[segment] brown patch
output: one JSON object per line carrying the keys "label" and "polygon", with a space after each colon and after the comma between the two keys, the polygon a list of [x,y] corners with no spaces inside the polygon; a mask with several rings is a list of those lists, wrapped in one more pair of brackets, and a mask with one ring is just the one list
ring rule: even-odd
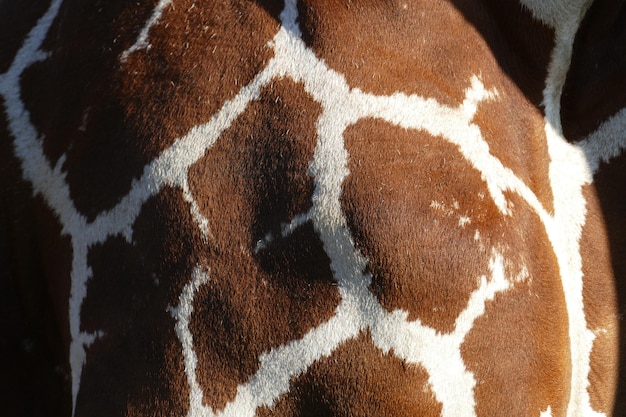
{"label": "brown patch", "polygon": [[[524,265],[530,275],[521,282],[512,283],[512,289],[496,294],[493,301],[487,303],[484,315],[478,318],[462,346],[462,356],[469,370],[473,372],[477,383],[475,390],[477,415],[495,415],[520,416],[537,415],[551,406],[552,415],[565,415],[568,400],[570,375],[570,362],[568,320],[557,262],[544,228],[537,216],[518,199],[513,197],[516,208],[509,222],[515,224],[517,239],[512,236],[507,239],[511,246],[510,254],[522,253]],[[518,262],[505,254],[507,278],[514,277],[517,273],[512,267]]]}
{"label": "brown patch", "polygon": [[[200,2],[187,0],[168,7],[164,11],[161,23],[154,26],[150,32],[150,49],[138,51],[130,55],[120,74],[122,80],[125,115],[136,127],[139,135],[149,139],[146,149],[147,153],[157,153],[177,138],[188,132],[191,127],[209,120],[211,116],[219,110],[225,101],[232,98],[261,71],[272,56],[272,51],[267,45],[279,28],[278,24],[268,12],[253,2],[243,1],[221,2]],[[154,120],[154,115],[158,115],[158,120]]]}
{"label": "brown patch", "polygon": [[0,335],[0,401],[3,413],[14,416],[47,415],[69,415],[71,404],[69,373],[66,355],[69,335],[67,328],[67,301],[69,294],[69,269],[71,250],[68,237],[60,237],[61,228],[54,214],[47,208],[40,198],[33,199],[31,187],[20,179],[21,171],[6,130],[6,122],[3,113],[0,117]]}
{"label": "brown patch", "polygon": [[549,176],[549,159],[544,127],[545,123],[542,115],[526,98],[522,96],[516,86],[510,84],[507,79],[497,87],[499,96],[491,100],[482,101],[478,106],[473,122],[479,126],[483,137],[490,147],[490,153],[500,160],[504,166],[512,170],[514,174],[527,185],[548,212],[553,212],[553,196]]}
{"label": "brown patch", "polygon": [[561,99],[561,114],[563,130],[568,139],[574,141],[580,140],[597,129],[600,124],[622,108],[626,107],[626,29],[626,4],[622,1],[596,0],[590,7],[585,16],[576,35],[571,62]]}
{"label": "brown patch", "polygon": [[434,98],[444,104],[453,106],[461,103],[472,76],[480,76],[489,86],[504,76],[512,79],[535,106],[539,106],[551,47],[552,32],[533,20],[529,13],[516,2],[504,2],[494,1],[487,4],[461,1],[453,2],[421,2],[378,0],[365,3],[345,2],[327,2],[311,0],[300,3],[300,22],[305,42],[334,69],[345,75],[349,85],[377,94],[391,94],[398,91]]}
{"label": "brown patch", "polygon": [[[330,262],[311,224],[301,226],[288,236],[281,237],[281,224],[288,223],[297,215],[306,213],[312,205],[313,181],[306,173],[316,145],[315,123],[321,109],[305,93],[302,86],[289,80],[281,80],[267,87],[206,154],[190,170],[190,188],[198,203],[201,211],[209,220],[209,243],[213,249],[208,263],[210,282],[199,290],[191,326],[194,337],[198,342],[198,379],[204,390],[207,403],[219,410],[233,398],[238,384],[245,382],[258,368],[258,356],[276,346],[301,337],[309,330],[332,317],[339,300],[330,268]],[[274,239],[264,240],[269,233]],[[262,240],[266,247],[256,245]]]}
{"label": "brown patch", "polygon": [[[479,173],[470,166],[454,145],[421,131],[405,130],[376,120],[363,120],[345,131],[346,147],[350,155],[348,167],[351,173],[344,182],[342,204],[357,246],[369,260],[368,266],[373,275],[372,290],[387,310],[399,308],[409,312],[409,320],[419,319],[425,324],[443,332],[452,331],[457,317],[466,306],[470,293],[478,286],[478,278],[486,273],[492,245],[497,245],[503,231],[504,220],[492,201]],[[463,226],[459,225],[462,216],[468,217],[471,222]],[[484,240],[479,241],[475,239],[477,229]]]}
{"label": "brown patch", "polygon": [[[22,96],[33,124],[43,139],[44,152],[53,167],[62,155],[68,155],[65,167],[73,199],[77,208],[91,219],[101,210],[112,207],[129,188],[131,179],[140,175],[143,164],[149,161],[149,155],[142,155],[137,140],[137,132],[125,118],[119,98],[120,89],[114,79],[120,47],[116,42],[119,29],[117,19],[128,3],[111,1],[107,2],[65,2],[52,26],[42,49],[50,52],[50,57],[26,69],[22,77]],[[141,25],[143,21],[137,20],[132,25]],[[144,7],[145,14],[150,12]]]}
{"label": "brown patch", "polygon": [[226,259],[211,263],[209,284],[199,290],[194,313],[190,326],[197,345],[198,369],[198,380],[203,388],[207,404],[219,410],[235,397],[237,385],[245,382],[259,369],[258,357],[272,348],[303,337],[306,332],[330,318],[340,300],[336,291],[329,266],[329,261],[310,225],[298,230],[279,244],[269,247],[255,264],[252,259],[227,252],[222,254]]}
{"label": "brown patch", "polygon": [[[35,200],[35,227],[38,237],[38,248],[46,248],[41,250],[38,257],[41,263],[41,278],[45,277],[46,289],[46,294],[54,312],[55,326],[58,330],[63,347],[69,346],[70,336],[68,317],[68,305],[70,293],[70,275],[73,253],[70,236],[60,234],[63,229],[56,215],[50,210],[42,199],[38,196]],[[57,352],[60,358],[65,356],[65,350]]]}
{"label": "brown patch", "polygon": [[[623,396],[622,392],[616,393],[617,382],[617,378],[619,370],[619,339],[617,334],[619,330],[617,324],[609,328],[606,328],[607,332],[601,331],[594,332],[596,336],[593,343],[593,347],[590,356],[590,368],[589,378],[590,386],[588,390],[590,397],[590,403],[593,410],[598,412],[602,412],[608,415],[620,416],[617,412],[612,414],[613,410],[624,410],[618,407],[614,407],[616,395]],[[616,322],[615,316],[612,321]]]}
{"label": "brown patch", "polygon": [[104,335],[88,348],[77,404],[77,413],[91,416],[106,415],[185,415],[188,402],[188,387],[183,365],[182,349],[175,332],[175,322],[168,309],[178,305],[178,298],[185,284],[191,280],[192,272],[205,256],[206,251],[199,231],[179,190],[166,189],[146,202],[135,224],[132,244],[117,236],[91,248],[88,259],[94,275],[89,281],[82,311],[82,329],[89,332],[103,331]]}
{"label": "brown patch", "polygon": [[[20,212],[7,223],[12,230],[0,230],[0,240],[8,239],[8,247],[0,258],[0,276],[3,312],[0,327],[4,331],[0,349],[3,354],[2,379],[6,384],[0,383],[4,390],[0,398],[7,403],[6,412],[10,412],[12,403],[18,401],[13,415],[54,415],[69,411],[71,401],[68,364],[66,358],[69,336],[67,316],[67,301],[69,294],[69,268],[71,252],[68,239],[59,237],[60,228],[53,215],[48,211],[40,200],[36,199],[32,204],[16,207]],[[33,218],[21,216],[37,213]],[[50,249],[44,252],[38,250],[42,247]],[[6,218],[0,218],[3,224]]]}
{"label": "brown patch", "polygon": [[[606,229],[610,251],[610,261],[614,276],[614,284],[617,296],[620,332],[619,330],[619,349],[620,355],[618,384],[616,394],[616,401],[614,409],[617,414],[626,408],[626,334],[623,318],[626,314],[626,216],[626,195],[624,191],[626,187],[626,152],[618,157],[613,159],[610,164],[601,163],[598,171],[594,179],[595,186],[602,216],[606,225]],[[588,261],[594,261],[594,257],[588,257]],[[595,263],[589,265],[590,269],[595,267]],[[593,218],[587,221],[599,221]],[[610,304],[610,299],[604,303]],[[604,261],[607,259],[599,258]]]}
{"label": "brown patch", "polygon": [[151,316],[152,320],[170,324],[169,329],[141,328],[132,327],[122,334],[108,335],[100,341],[96,341],[87,351],[86,364],[83,370],[81,385],[76,407],[76,415],[95,416],[106,416],[115,415],[131,417],[152,416],[166,417],[176,415],[186,416],[189,398],[187,383],[185,376],[180,345],[175,341],[174,326],[168,314],[164,312]]}
{"label": "brown patch", "polygon": [[[199,230],[191,216],[188,204],[183,201],[182,193],[178,190],[166,188],[159,194],[146,201],[134,226],[133,242],[129,243],[121,236],[110,237],[105,243],[99,244],[90,249],[88,259],[93,275],[88,284],[87,295],[83,305],[82,318],[83,327],[89,331],[121,332],[127,325],[128,320],[142,311],[151,308],[155,309],[141,314],[148,315],[178,304],[178,297],[186,282],[190,280],[193,269],[207,257],[207,251]],[[112,326],[110,330],[106,326]]]}
{"label": "brown patch", "polygon": [[[332,68],[344,74],[349,85],[376,94],[387,95],[399,91],[409,94],[416,93],[426,97],[433,97],[443,104],[454,106],[462,102],[470,77],[485,71],[477,58],[488,54],[485,44],[452,6],[445,2],[424,4],[413,2],[393,2],[381,0],[363,3],[347,2],[328,2],[312,0],[299,3],[300,22],[305,42]],[[407,9],[402,8],[402,4],[407,4]],[[457,39],[466,39],[461,44]]]}
{"label": "brown patch", "polygon": [[[531,12],[518,1],[485,0],[480,2],[463,0],[452,0],[453,4],[463,15],[466,20],[463,24],[473,26],[487,45],[490,52],[497,62],[497,66],[517,87],[530,103],[539,109],[543,100],[543,91],[547,74],[547,70],[554,45],[554,31],[533,17]],[[456,35],[455,28],[444,29]],[[465,38],[459,37],[456,41],[468,42]]]}
{"label": "brown patch", "polygon": [[278,29],[277,22],[266,10],[250,2],[178,2],[164,11],[161,21],[152,28],[148,39],[152,48],[135,51],[124,64],[120,60],[122,52],[133,44],[152,11],[152,5],[138,6],[134,3],[111,1],[82,3],[65,2],[46,42],[46,47],[52,51],[50,58],[27,69],[23,79],[24,96],[34,124],[43,136],[46,155],[54,164],[62,154],[67,153],[66,169],[72,196],[77,208],[91,220],[101,211],[113,207],[129,189],[132,179],[141,176],[144,166],[194,126],[207,122],[226,100],[230,99],[260,71],[271,57],[271,50],[265,46]]}
{"label": "brown patch", "polygon": [[297,215],[306,213],[312,205],[313,181],[307,172],[316,144],[316,121],[321,111],[321,107],[308,96],[301,85],[286,79],[271,83],[262,91],[258,100],[251,102],[246,110],[189,171],[190,189],[198,201],[202,212],[209,220],[214,243],[219,246],[242,245],[248,252],[269,233],[280,237],[281,224],[288,223]]}
{"label": "brown patch", "polygon": [[617,304],[608,238],[603,216],[600,210],[599,202],[592,186],[585,186],[584,191],[588,211],[580,242],[581,246],[583,277],[583,296],[587,326],[591,330],[596,334],[591,359],[590,381],[591,385],[590,395],[592,408],[597,411],[610,414],[614,398],[614,392],[618,367],[618,339]]}
{"label": "brown patch", "polygon": [[307,372],[292,381],[290,392],[282,396],[272,408],[262,408],[257,413],[258,417],[273,416],[289,417],[362,416],[440,416],[442,406],[436,401],[428,383],[428,375],[423,368],[413,365],[408,365],[391,354],[384,354],[372,344],[369,332],[347,342],[330,355],[315,362]]}

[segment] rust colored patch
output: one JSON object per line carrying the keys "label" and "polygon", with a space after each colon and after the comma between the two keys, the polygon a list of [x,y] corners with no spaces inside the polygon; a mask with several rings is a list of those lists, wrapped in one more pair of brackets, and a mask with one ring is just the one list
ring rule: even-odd
{"label": "rust colored patch", "polygon": [[209,243],[213,250],[208,263],[210,282],[199,290],[191,323],[194,340],[198,340],[198,380],[204,391],[207,404],[220,410],[234,396],[237,385],[244,382],[256,371],[260,354],[291,340],[301,338],[307,331],[332,317],[340,299],[330,269],[330,262],[311,224],[301,226],[287,236],[281,236],[281,225],[288,223],[297,215],[306,213],[312,205],[313,181],[306,173],[316,144],[315,123],[321,109],[304,93],[302,86],[282,79],[267,87],[240,117],[190,170],[190,187],[202,213],[209,221]]}
{"label": "rust colored patch", "polygon": [[[473,328],[465,339],[461,348],[464,361],[476,380],[475,394],[477,415],[503,415],[520,416],[535,415],[551,406],[552,415],[565,415],[569,398],[569,389],[570,373],[570,362],[568,318],[557,262],[544,228],[537,215],[515,196],[511,196],[515,209],[508,222],[514,231],[504,240],[510,245],[510,251],[504,254],[506,275],[512,285],[507,291],[496,294],[494,300],[486,304],[485,313],[475,321]],[[526,267],[528,276],[518,282],[513,281],[520,266]],[[522,253],[521,258],[510,256]]]}
{"label": "rust colored patch", "polygon": [[[455,146],[421,131],[408,131],[379,121],[363,120],[346,131],[345,140],[350,157],[348,167],[351,173],[344,181],[342,203],[357,246],[369,260],[368,266],[373,275],[372,291],[389,311],[399,308],[409,312],[409,320],[419,319],[425,324],[443,332],[452,332],[457,315],[465,308],[471,292],[478,287],[478,278],[487,273],[491,247],[499,242],[498,236],[504,233],[504,220],[492,201],[479,173],[470,166]],[[469,223],[460,226],[463,218],[469,219]],[[477,231],[485,240],[476,240]]]}
{"label": "rust colored patch", "polygon": [[282,396],[272,408],[262,408],[257,413],[258,417],[275,416],[287,417],[340,416],[344,417],[387,416],[440,416],[442,406],[436,401],[428,383],[428,375],[421,367],[406,364],[391,354],[384,354],[373,345],[369,334],[361,334],[358,338],[348,341],[329,356],[318,360],[306,373],[292,381],[289,393]]}
{"label": "rust colored patch", "polygon": [[594,188],[587,185],[584,189],[585,199],[587,203],[587,215],[580,242],[581,247],[583,276],[583,297],[587,326],[596,336],[591,356],[591,371],[589,376],[592,390],[590,390],[591,404],[594,410],[610,414],[614,398],[614,392],[618,366],[618,343],[619,331],[617,319],[618,310],[608,237],[604,220]]}
{"label": "rust colored patch", "polygon": [[[620,416],[616,410],[624,410],[614,406],[616,402],[616,397],[622,397],[622,391],[616,390],[619,371],[619,347],[618,326],[615,326],[605,333],[602,331],[596,331],[593,347],[590,356],[590,364],[591,370],[589,376],[589,381],[590,385],[588,389],[591,407],[596,411],[600,413],[604,413],[608,416]],[[616,321],[614,316],[612,321]]]}
{"label": "rust colored patch", "polygon": [[[489,52],[495,59],[500,72],[513,83],[532,105],[542,111],[543,92],[548,68],[554,44],[554,31],[533,17],[531,12],[518,1],[485,0],[478,2],[463,0],[452,0],[453,4],[462,14],[466,21],[460,24],[472,26],[487,45]],[[457,33],[455,28],[447,28],[452,33]],[[485,65],[489,62],[484,60]]]}
{"label": "rust colored patch", "polygon": [[[441,2],[426,5],[406,2],[409,6],[405,9],[397,2],[375,1],[364,3],[345,2],[341,3],[312,0],[300,2],[300,22],[305,42],[332,68],[344,74],[349,85],[376,94],[387,95],[399,91],[435,98],[443,104],[454,105],[463,101],[463,93],[469,79],[481,70],[475,57],[477,53],[470,44],[480,49],[484,44],[463,20],[462,16],[449,4]],[[456,42],[458,38],[468,39],[463,43]]]}
{"label": "rust colored patch", "polygon": [[[626,315],[626,216],[626,195],[624,191],[626,187],[626,154],[622,153],[622,155],[612,160],[610,164],[601,163],[594,180],[601,213],[606,225],[606,229],[610,251],[610,261],[614,276],[613,284],[616,292],[618,305],[618,312],[620,319]],[[620,394],[626,391],[626,333],[624,329],[623,320],[620,320],[619,343],[620,360],[616,402],[614,408],[616,413],[626,409],[626,396]],[[584,256],[583,262],[590,262],[595,260],[590,256],[586,261]],[[588,266],[594,269],[595,263]],[[603,301],[609,305],[611,301]]]}
{"label": "rust colored patch", "polygon": [[498,96],[492,100],[485,100],[479,104],[473,122],[479,126],[483,137],[490,147],[490,153],[500,160],[504,166],[511,169],[519,179],[523,181],[533,192],[548,213],[553,211],[553,196],[549,176],[549,166],[550,162],[544,128],[545,122],[542,115],[525,97],[521,95],[517,87],[505,79],[497,86]]}
{"label": "rust colored patch", "polygon": [[300,21],[304,39],[329,66],[345,75],[349,85],[377,94],[391,94],[398,91],[437,99],[440,103],[453,106],[461,103],[470,78],[479,75],[488,86],[505,76],[511,78],[535,106],[539,106],[550,52],[552,33],[538,23],[516,2],[490,2],[483,4],[460,2],[372,1],[365,3],[345,2],[341,3],[311,0],[300,3]]}

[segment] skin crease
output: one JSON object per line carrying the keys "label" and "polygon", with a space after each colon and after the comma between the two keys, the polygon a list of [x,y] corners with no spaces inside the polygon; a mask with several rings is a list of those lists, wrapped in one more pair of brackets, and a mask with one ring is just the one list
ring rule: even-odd
{"label": "skin crease", "polygon": [[[268,415],[576,416],[621,414],[626,379],[619,365],[624,342],[617,315],[623,314],[624,248],[624,136],[617,127],[625,107],[623,43],[625,9],[621,2],[598,1],[567,11],[557,2],[446,1],[442,2],[376,0],[369,2],[327,0],[198,2],[183,0],[166,3],[109,1],[47,3],[0,0],[0,215],[0,332],[9,336],[0,343],[0,400],[9,415],[77,416]],[[561,127],[549,123],[554,107]]]}

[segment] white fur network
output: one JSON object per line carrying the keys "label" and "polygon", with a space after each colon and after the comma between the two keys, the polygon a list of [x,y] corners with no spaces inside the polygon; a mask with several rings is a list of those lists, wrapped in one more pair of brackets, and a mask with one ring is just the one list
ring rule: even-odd
{"label": "white fur network", "polygon": [[[63,0],[53,0],[49,9],[31,31],[7,72],[0,75],[0,94],[3,99],[16,154],[22,164],[23,175],[58,216],[65,235],[70,236],[73,248],[69,315],[71,339],[70,356],[74,405],[77,397],[87,350],[104,333],[88,333],[81,330],[81,308],[92,273],[86,259],[91,246],[120,234],[131,240],[132,227],[144,203],[166,185],[180,188],[201,231],[208,234],[210,220],[202,215],[188,185],[188,169],[211,148],[220,136],[272,80],[287,77],[303,84],[307,93],[323,107],[317,123],[317,145],[309,169],[315,185],[312,208],[286,223],[283,234],[287,235],[304,223],[311,222],[323,242],[342,300],[331,319],[306,333],[303,338],[274,348],[259,357],[259,370],[238,388],[235,399],[218,412],[203,404],[203,393],[196,377],[197,358],[189,325],[196,290],[209,280],[207,272],[198,267],[180,296],[179,305],[170,308],[181,345],[190,392],[189,416],[253,416],[259,406],[270,406],[289,389],[290,381],[348,340],[369,328],[375,345],[383,352],[392,353],[410,364],[420,364],[428,373],[430,387],[445,417],[475,416],[474,388],[477,381],[462,360],[460,348],[474,321],[484,313],[486,303],[527,276],[507,277],[504,258],[494,247],[488,269],[455,323],[454,331],[444,335],[418,321],[408,321],[406,311],[386,311],[368,289],[371,277],[365,272],[367,261],[356,249],[340,204],[341,186],[348,173],[343,131],[362,118],[377,118],[407,129],[422,129],[457,146],[459,151],[481,175],[497,207],[506,215],[511,213],[504,191],[516,193],[532,208],[543,223],[558,259],[569,317],[573,369],[568,417],[600,415],[592,410],[587,392],[590,354],[595,334],[587,327],[583,308],[581,259],[579,240],[586,213],[582,185],[590,183],[600,160],[608,160],[623,151],[625,143],[626,108],[614,116],[577,148],[562,140],[558,108],[563,79],[570,62],[572,40],[582,16],[581,8],[562,19],[555,18],[555,7],[542,10],[540,1],[524,1],[534,14],[556,28],[557,38],[544,94],[550,157],[550,180],[555,199],[553,216],[547,211],[523,181],[491,154],[478,126],[472,123],[478,102],[498,99],[498,91],[485,89],[479,77],[470,79],[464,102],[458,107],[446,107],[433,99],[399,93],[380,97],[349,88],[343,76],[327,67],[300,39],[295,0],[287,0],[281,17],[282,27],[269,44],[275,56],[250,84],[243,87],[234,99],[227,101],[208,123],[194,127],[144,168],[143,175],[133,183],[131,191],[112,209],[102,213],[90,224],[73,204],[63,170],[64,157],[53,168],[43,152],[42,141],[21,98],[20,75],[32,64],[48,57],[40,47]],[[121,55],[122,64],[130,54],[148,48],[149,28],[158,23],[171,0],[161,0],[135,44]],[[551,407],[536,414],[551,416]],[[256,250],[265,248],[262,241]]]}

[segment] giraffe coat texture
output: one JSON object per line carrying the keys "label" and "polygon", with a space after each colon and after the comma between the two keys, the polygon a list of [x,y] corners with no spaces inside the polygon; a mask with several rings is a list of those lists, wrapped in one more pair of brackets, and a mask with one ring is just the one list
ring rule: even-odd
{"label": "giraffe coat texture", "polygon": [[145,1],[0,0],[0,331],[7,337],[0,345],[0,409],[12,416],[443,416],[626,416],[626,372],[621,364],[626,345],[621,319],[626,307],[626,6],[622,1],[456,0]]}

